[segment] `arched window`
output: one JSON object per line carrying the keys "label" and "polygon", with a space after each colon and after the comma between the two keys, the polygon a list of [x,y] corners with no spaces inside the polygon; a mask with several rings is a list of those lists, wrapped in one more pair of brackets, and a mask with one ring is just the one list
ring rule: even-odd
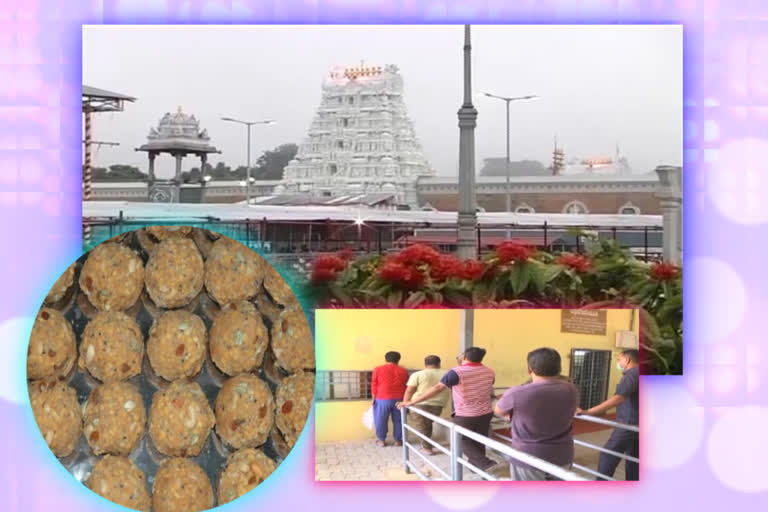
{"label": "arched window", "polygon": [[631,203],[632,202],[628,202],[621,206],[619,210],[619,214],[626,215],[636,215],[640,214],[640,209],[636,206]]}
{"label": "arched window", "polygon": [[586,214],[590,212],[583,202],[575,200],[566,204],[561,213],[572,214]]}
{"label": "arched window", "polygon": [[535,212],[534,208],[533,208],[526,203],[522,203],[515,208],[515,213],[535,213]]}

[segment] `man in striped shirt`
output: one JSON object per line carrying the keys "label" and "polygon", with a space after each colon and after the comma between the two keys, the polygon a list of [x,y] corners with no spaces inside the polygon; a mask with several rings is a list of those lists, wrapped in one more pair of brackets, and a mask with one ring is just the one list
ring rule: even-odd
{"label": "man in striped shirt", "polygon": [[[477,347],[470,347],[464,352],[461,364],[448,371],[439,382],[415,400],[408,402],[403,402],[400,406],[410,406],[428,399],[448,388],[452,390],[453,403],[454,407],[453,422],[460,426],[484,436],[488,436],[493,412],[491,398],[493,394],[493,385],[495,381],[495,372],[481,363],[487,350]],[[488,469],[497,463],[486,456],[485,446],[478,442],[464,437],[462,441],[463,451],[470,463],[482,470]]]}

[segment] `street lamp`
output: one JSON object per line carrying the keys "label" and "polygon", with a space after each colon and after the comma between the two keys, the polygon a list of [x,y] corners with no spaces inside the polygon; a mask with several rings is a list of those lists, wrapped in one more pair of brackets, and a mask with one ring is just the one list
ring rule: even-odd
{"label": "street lamp", "polygon": [[475,142],[474,131],[476,126],[477,112],[472,103],[471,72],[471,32],[470,25],[464,25],[463,63],[463,102],[457,113],[460,131],[459,148],[458,205],[457,220],[457,256],[462,259],[476,258],[478,254],[477,241],[477,222],[475,180]]}
{"label": "street lamp", "polygon": [[[529,95],[514,97],[506,97],[493,94],[486,92],[482,92],[481,94],[488,97],[504,101],[506,105],[506,192],[506,212],[510,214],[511,208],[511,193],[510,176],[511,172],[510,165],[510,105],[512,101],[526,100],[538,98],[536,95]],[[506,238],[510,239],[510,231],[506,229]]]}
{"label": "street lamp", "polygon": [[251,169],[250,160],[250,155],[251,147],[250,140],[251,126],[255,125],[274,124],[277,122],[273,120],[249,121],[245,121],[236,119],[229,117],[221,117],[221,120],[242,124],[247,126],[247,153],[246,186],[246,206],[250,205],[251,192],[251,177],[250,173]]}

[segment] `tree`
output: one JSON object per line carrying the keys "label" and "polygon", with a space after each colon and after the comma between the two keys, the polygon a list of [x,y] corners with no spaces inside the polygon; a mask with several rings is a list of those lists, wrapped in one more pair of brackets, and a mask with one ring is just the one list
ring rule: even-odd
{"label": "tree", "polygon": [[[543,176],[552,174],[551,169],[547,169],[541,162],[529,160],[510,161],[510,176]],[[479,176],[506,176],[506,165],[505,158],[485,158],[483,167],[479,171]]]}
{"label": "tree", "polygon": [[141,181],[147,179],[148,175],[140,171],[138,167],[129,165],[117,164],[109,166],[109,168],[97,167],[92,169],[92,173],[93,181],[98,182],[124,182]]}
{"label": "tree", "polygon": [[199,183],[202,177],[199,168],[194,167],[188,171],[182,171],[181,176],[182,183]]}
{"label": "tree", "polygon": [[298,151],[298,145],[291,143],[286,143],[279,146],[272,150],[267,151],[259,157],[256,163],[256,167],[251,174],[254,179],[265,180],[277,180],[282,179],[284,169],[288,164],[296,155]]}
{"label": "tree", "polygon": [[[286,143],[264,152],[256,161],[251,173],[251,178],[259,180],[282,180],[284,167],[297,155],[298,145],[291,143]],[[199,167],[193,167],[181,173],[182,183],[198,183],[203,176],[210,176],[213,181],[241,181],[246,179],[247,171],[246,166],[241,165],[234,169],[221,160],[214,166],[206,162],[202,174]],[[129,182],[146,180],[148,175],[140,171],[138,167],[120,164],[116,164],[105,168],[92,168],[93,181]]]}

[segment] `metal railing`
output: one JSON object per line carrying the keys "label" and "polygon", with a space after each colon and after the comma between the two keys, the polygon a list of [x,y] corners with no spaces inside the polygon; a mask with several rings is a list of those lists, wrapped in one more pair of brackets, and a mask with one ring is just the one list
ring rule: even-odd
{"label": "metal railing", "polygon": [[[462,458],[462,437],[467,437],[503,455],[551,475],[560,480],[571,481],[587,481],[584,476],[520,451],[481,434],[471,431],[448,420],[431,414],[416,407],[402,407],[400,412],[403,432],[403,459],[406,473],[416,473],[422,480],[431,480],[411,460],[411,453],[415,453],[429,466],[443,476],[445,480],[463,480],[463,467],[467,468],[484,479],[494,481],[499,479]],[[449,430],[449,444],[447,448],[419,432],[413,427],[407,424],[407,412],[418,414]],[[450,457],[450,474],[426,456],[415,446],[408,441],[407,432],[412,433],[439,451]],[[640,433],[639,427],[583,414],[574,418]],[[610,454],[621,459],[639,463],[638,458],[618,452],[574,438],[574,444],[598,451]],[[579,464],[573,463],[572,467],[588,474],[607,480],[615,479]],[[510,437],[493,432],[492,437],[508,442],[513,441]],[[509,422],[504,421],[505,426],[509,426]],[[501,419],[495,415],[494,420]]]}
{"label": "metal railing", "polygon": [[[613,421],[593,416],[583,414],[575,416],[575,419],[592,422],[639,433],[639,427],[637,426]],[[574,444],[598,451],[610,454],[618,458],[631,461],[639,464],[639,459],[635,457],[608,449],[591,443],[574,438]],[[600,473],[592,469],[577,463],[573,463],[574,468],[602,479],[614,481],[615,478]],[[513,440],[510,437],[494,432],[493,436],[508,442]],[[509,422],[505,422],[508,427]]]}
{"label": "metal railing", "polygon": [[[432,228],[429,222],[368,221],[364,224],[373,231],[361,239],[357,234],[354,221],[344,220],[270,220],[263,218],[221,219],[209,214],[205,206],[215,206],[215,203],[200,203],[202,214],[180,213],[174,218],[140,212],[140,217],[128,207],[127,213],[115,204],[115,211],[105,216],[83,216],[83,225],[89,226],[93,233],[92,246],[125,232],[151,225],[180,224],[212,230],[233,238],[258,251],[284,255],[311,254],[348,248],[360,253],[382,253],[401,249],[409,244],[408,236],[412,238],[418,229]],[[486,254],[498,242],[483,243],[485,237],[493,238],[491,232],[513,229],[513,235],[524,238],[541,237],[543,245],[539,248],[548,252],[556,250],[583,251],[584,245],[581,237],[574,234],[574,230],[597,231],[599,239],[615,239],[623,247],[634,251],[639,259],[646,261],[658,259],[662,246],[661,240],[662,226],[652,225],[619,226],[582,224],[573,226],[544,223],[520,225],[515,223],[477,226],[478,255]],[[447,251],[455,249],[455,241],[445,243],[427,242]],[[455,234],[455,226],[446,230]]]}
{"label": "metal railing", "polygon": [[[512,448],[488,437],[469,430],[443,418],[438,417],[416,407],[402,407],[400,411],[403,431],[403,459],[406,473],[415,473],[424,480],[430,480],[410,459],[411,452],[417,454],[432,468],[442,475],[445,479],[454,481],[463,480],[464,467],[486,480],[496,481],[496,477],[477,467],[462,458],[462,436],[471,439],[501,454],[540,470],[561,480],[576,481],[587,481],[584,477],[574,472]],[[450,441],[447,449],[433,440],[423,435],[413,427],[407,424],[407,412],[418,414],[448,429],[450,433]],[[419,451],[417,447],[408,442],[407,432],[413,433],[450,457],[450,474],[441,468]]]}

